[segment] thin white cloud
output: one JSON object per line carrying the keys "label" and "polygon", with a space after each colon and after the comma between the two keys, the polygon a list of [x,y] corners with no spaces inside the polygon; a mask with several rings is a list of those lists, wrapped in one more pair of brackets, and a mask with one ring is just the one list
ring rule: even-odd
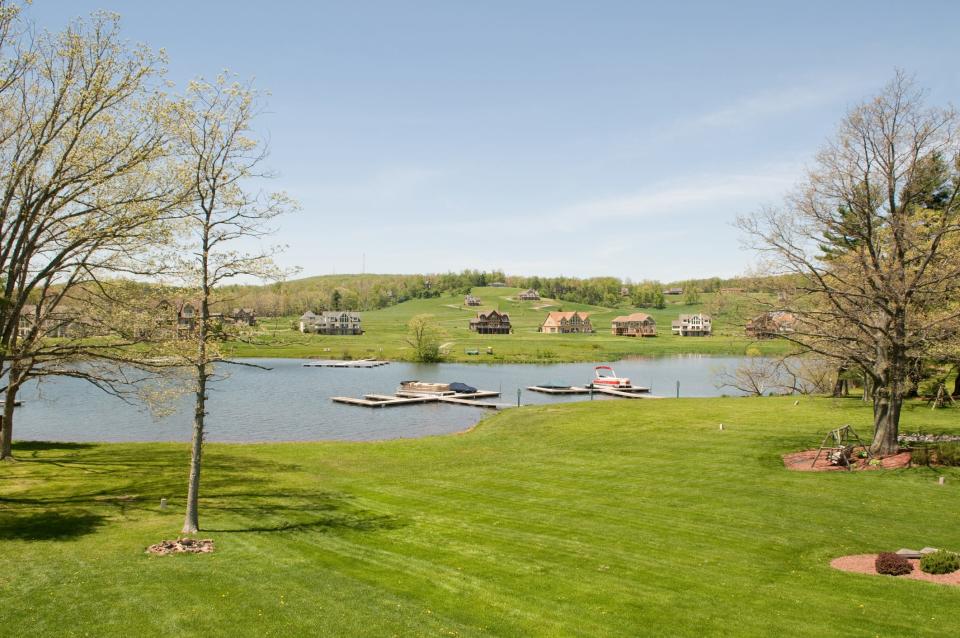
{"label": "thin white cloud", "polygon": [[801,171],[800,166],[783,166],[775,170],[721,175],[693,176],[653,186],[635,193],[603,197],[574,204],[549,214],[553,218],[569,222],[579,219],[589,218],[590,220],[640,218],[680,212],[707,212],[719,206],[741,203],[747,204],[780,198],[796,181]]}

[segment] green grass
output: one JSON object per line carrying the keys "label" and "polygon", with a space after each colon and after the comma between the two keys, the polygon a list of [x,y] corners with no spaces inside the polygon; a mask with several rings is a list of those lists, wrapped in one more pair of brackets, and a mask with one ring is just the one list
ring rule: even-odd
{"label": "green grass", "polygon": [[[679,337],[671,334],[671,321],[680,314],[703,311],[705,304],[687,305],[673,298],[666,309],[607,308],[547,299],[537,302],[518,302],[513,299],[520,290],[512,288],[475,288],[472,292],[486,304],[478,308],[463,306],[463,296],[446,296],[430,299],[415,299],[380,310],[361,313],[365,334],[358,336],[301,335],[292,327],[297,317],[264,320],[256,344],[237,344],[230,351],[234,356],[359,358],[380,357],[395,360],[410,360],[413,351],[406,342],[408,321],[418,314],[430,314],[441,329],[446,361],[485,362],[562,362],[615,360],[628,356],[658,356],[693,353],[743,355],[750,347],[767,354],[785,353],[790,346],[784,341],[751,342],[744,336],[741,318],[729,313],[714,317],[714,335],[710,337]],[[589,311],[596,334],[550,335],[536,332],[548,313],[559,309]],[[636,311],[648,312],[657,320],[658,337],[643,339],[610,335],[610,322],[614,317]],[[490,307],[509,313],[515,332],[509,335],[478,335],[468,330],[469,319],[479,310]],[[480,356],[467,355],[466,350],[480,349]],[[493,355],[485,354],[488,347],[493,348]],[[704,294],[704,303],[712,296]]]}
{"label": "green grass", "polygon": [[[931,545],[960,550],[960,469],[945,469],[946,486],[938,486],[934,469],[816,474],[787,472],[778,458],[782,453],[816,445],[826,429],[850,422],[863,434],[869,430],[870,409],[855,400],[772,398],[568,403],[510,410],[488,419],[468,434],[376,443],[208,445],[202,492],[201,522],[218,546],[213,555],[165,557],[145,556],[145,545],[177,535],[189,451],[186,444],[18,444],[19,463],[0,466],[0,634],[69,636],[636,636],[784,635],[947,636],[960,608],[960,590],[928,583],[841,573],[827,565],[837,555]],[[959,432],[957,409],[932,411],[917,403],[904,412],[904,428]],[[159,511],[159,498],[170,497],[171,510]]]}

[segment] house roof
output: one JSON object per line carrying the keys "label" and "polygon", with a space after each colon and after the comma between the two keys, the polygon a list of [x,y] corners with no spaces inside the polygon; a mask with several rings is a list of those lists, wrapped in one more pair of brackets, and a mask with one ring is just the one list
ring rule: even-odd
{"label": "house roof", "polygon": [[645,313],[639,312],[637,313],[633,313],[629,315],[615,317],[612,321],[612,323],[619,322],[630,322],[634,321],[643,322],[652,319],[651,315]]}
{"label": "house roof", "polygon": [[502,319],[509,320],[509,314],[505,312],[500,312],[494,309],[486,312],[481,311],[477,312],[476,320],[488,319],[494,315],[498,315]]}
{"label": "house roof", "polygon": [[565,312],[561,311],[556,311],[552,312],[549,312],[545,320],[542,325],[554,325],[558,324],[565,319],[568,321],[575,316],[579,316],[583,321],[587,321],[589,318],[589,313],[576,311],[569,311]]}

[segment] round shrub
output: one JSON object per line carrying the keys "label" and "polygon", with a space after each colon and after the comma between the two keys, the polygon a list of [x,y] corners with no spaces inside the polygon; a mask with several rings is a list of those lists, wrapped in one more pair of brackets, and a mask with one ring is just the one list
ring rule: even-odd
{"label": "round shrub", "polygon": [[960,569],[960,557],[955,553],[944,550],[940,550],[926,555],[921,558],[920,567],[923,572],[934,574],[945,574],[954,572]]}
{"label": "round shrub", "polygon": [[890,552],[878,554],[875,563],[875,567],[878,574],[895,575],[893,576],[908,574],[914,569],[906,557]]}

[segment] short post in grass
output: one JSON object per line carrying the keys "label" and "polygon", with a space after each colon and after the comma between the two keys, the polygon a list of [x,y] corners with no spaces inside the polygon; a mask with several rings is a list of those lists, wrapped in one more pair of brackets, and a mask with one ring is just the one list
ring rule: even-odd
{"label": "short post in grass", "polygon": [[945,484],[945,477],[941,476],[938,480],[938,484],[942,486],[943,485]]}
{"label": "short post in grass", "polygon": [[676,398],[680,398],[680,382],[678,379],[676,382]]}
{"label": "short post in grass", "polygon": [[517,387],[517,407],[520,407],[521,403],[521,388]]}

